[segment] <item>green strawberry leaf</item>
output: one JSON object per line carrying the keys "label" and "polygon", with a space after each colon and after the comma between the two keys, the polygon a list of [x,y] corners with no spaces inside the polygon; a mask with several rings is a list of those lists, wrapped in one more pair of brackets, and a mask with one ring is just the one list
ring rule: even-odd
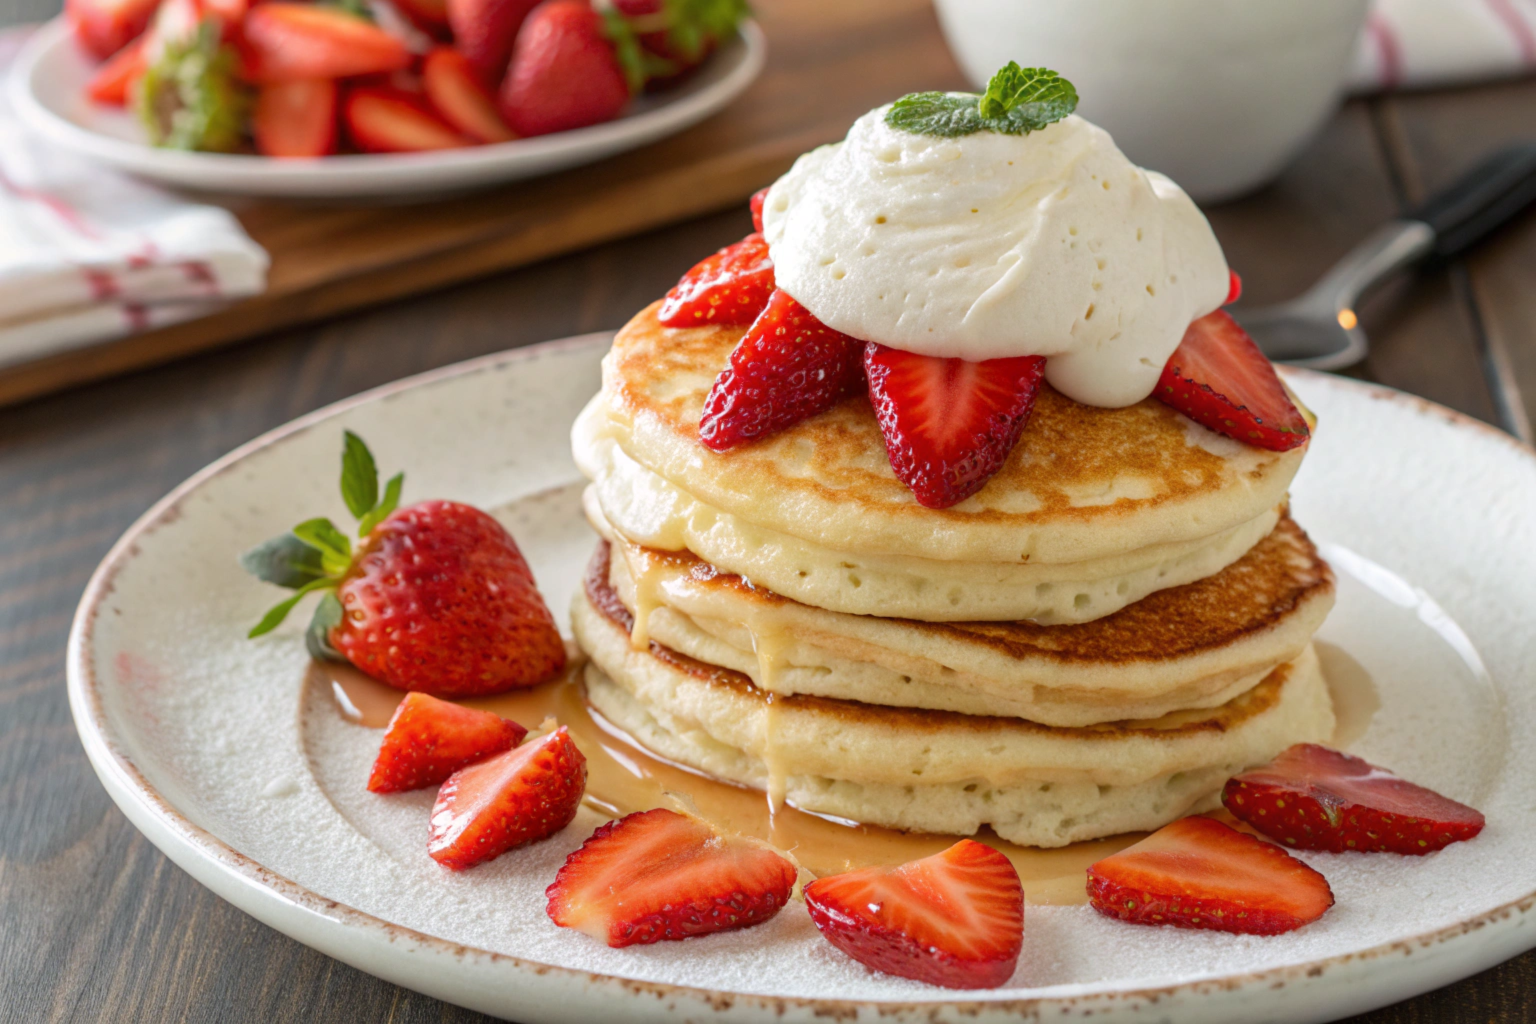
{"label": "green strawberry leaf", "polygon": [[351,563],[351,547],[349,539],[326,518],[321,517],[308,520],[293,528],[292,532],[294,536],[320,553],[322,564],[328,576],[339,576],[345,573]]}
{"label": "green strawberry leaf", "polygon": [[604,33],[614,51],[614,56],[625,78],[631,95],[638,94],[644,86],[645,80],[644,60],[637,36],[624,17],[616,10],[610,7],[602,10]]}
{"label": "green strawberry leaf", "polygon": [[289,588],[298,588],[312,581],[327,576],[319,550],[301,540],[292,533],[288,532],[273,538],[249,550],[240,556],[240,563],[245,570],[263,581]]}
{"label": "green strawberry leaf", "polygon": [[238,60],[234,50],[221,41],[221,26],[217,18],[204,18],[188,38],[167,43],[156,60],[146,70],[136,90],[135,110],[153,146],[190,151],[235,152],[244,146],[252,93],[236,76]]}
{"label": "green strawberry leaf", "polygon": [[958,137],[982,131],[1019,135],[1042,129],[1068,116],[1074,111],[1078,101],[1077,93],[1071,83],[1052,70],[1041,68],[1022,68],[1015,62],[1011,62],[992,77],[984,94],[948,92],[930,92],[910,94],[896,101],[886,113],[885,120],[889,126],[906,132],[944,137]]}
{"label": "green strawberry leaf", "polygon": [[344,449],[342,457],[341,489],[344,500],[353,516],[359,518],[368,514],[378,501],[378,474],[375,462],[367,446],[356,434],[347,429],[344,433]]}
{"label": "green strawberry leaf", "polygon": [[280,624],[305,595],[319,589],[333,588],[336,584],[335,580],[321,577],[302,586],[291,597],[270,609],[259,623],[248,632],[248,638],[255,638],[270,632]]}
{"label": "green strawberry leaf", "polygon": [[362,517],[359,525],[358,534],[360,538],[367,537],[372,530],[398,507],[403,480],[403,473],[398,473],[386,483],[384,498]]}
{"label": "green strawberry leaf", "polygon": [[346,659],[330,644],[329,631],[341,623],[344,611],[340,600],[335,591],[329,591],[321,600],[317,606],[306,631],[306,646],[312,657],[322,660],[343,661]]}

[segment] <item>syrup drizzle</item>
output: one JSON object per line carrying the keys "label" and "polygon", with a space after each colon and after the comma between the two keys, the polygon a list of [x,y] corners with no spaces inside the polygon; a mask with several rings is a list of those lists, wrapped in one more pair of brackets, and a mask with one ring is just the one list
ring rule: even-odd
{"label": "syrup drizzle", "polygon": [[[769,800],[761,791],[730,784],[656,757],[590,708],[584,697],[579,654],[563,678],[526,690],[458,702],[470,707],[487,710],[535,729],[549,716],[567,728],[587,759],[588,779],[584,803],[600,813],[615,817],[660,806],[685,806],[724,832],[756,836],[792,854],[801,866],[817,877],[874,865],[892,866],[942,851],[955,842],[957,837],[903,832],[806,813],[783,801],[784,766],[772,758],[772,699],[764,751],[770,774]],[[1027,902],[1037,905],[1073,905],[1085,903],[1084,872],[1088,866],[1138,841],[1145,833],[1126,834],[1052,849],[1029,848],[1006,842],[985,828],[973,837],[1002,851],[1014,865],[1025,888]],[[404,694],[345,665],[315,662],[309,670],[311,685],[323,685],[333,696],[338,713],[352,723],[373,728],[384,728]],[[1319,645],[1339,716],[1335,745],[1343,746],[1362,735],[1379,703],[1374,684],[1366,670],[1336,646]],[[771,680],[775,659],[770,653],[763,667],[766,680]],[[1231,824],[1238,824],[1221,810],[1214,815]]]}

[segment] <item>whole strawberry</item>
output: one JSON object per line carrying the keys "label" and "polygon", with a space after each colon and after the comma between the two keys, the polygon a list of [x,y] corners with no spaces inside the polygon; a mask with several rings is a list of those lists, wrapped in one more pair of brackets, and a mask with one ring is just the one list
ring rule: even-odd
{"label": "whole strawberry", "polygon": [[566,653],[555,623],[513,538],[492,517],[467,505],[434,500],[397,509],[404,474],[391,478],[380,497],[375,463],[365,444],[354,434],[346,431],[341,486],[349,510],[361,520],[357,533],[363,542],[354,554],[349,537],[325,518],[312,519],[242,555],[242,565],[259,578],[298,591],[269,612],[249,634],[253,638],[273,630],[306,593],[327,590],[310,623],[306,642],[315,657],[349,661],[366,673],[395,687],[443,697],[481,696],[533,685],[557,676],[565,667]]}
{"label": "whole strawberry", "polygon": [[583,0],[547,0],[529,14],[516,37],[511,64],[501,88],[500,103],[502,118],[519,137],[531,137],[597,124],[617,117],[644,83],[639,46],[623,19],[610,9],[600,13]]}

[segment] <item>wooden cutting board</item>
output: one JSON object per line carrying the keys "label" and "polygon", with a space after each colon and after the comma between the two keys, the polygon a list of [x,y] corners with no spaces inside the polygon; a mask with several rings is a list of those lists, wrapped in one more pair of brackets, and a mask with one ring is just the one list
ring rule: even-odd
{"label": "wooden cutting board", "polygon": [[909,91],[963,87],[963,78],[943,43],[929,0],[758,0],[755,11],[770,43],[766,69],[742,97],[721,113],[682,134],[593,165],[456,198],[406,205],[334,205],[266,200],[234,206],[246,230],[272,255],[268,291],[204,318],[0,370],[0,404],[11,404],[40,394],[529,263],[729,207],[775,179],[805,150],[841,137],[858,114]]}

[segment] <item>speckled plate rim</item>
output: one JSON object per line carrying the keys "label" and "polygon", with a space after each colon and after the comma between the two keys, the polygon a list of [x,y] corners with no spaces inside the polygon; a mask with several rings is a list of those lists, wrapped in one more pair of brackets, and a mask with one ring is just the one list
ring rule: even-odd
{"label": "speckled plate rim", "polygon": [[[731,1021],[892,1020],[897,1021],[1053,1019],[1146,1020],[1146,1012],[1187,1021],[1229,1021],[1240,1006],[1253,1013],[1252,996],[1264,993],[1266,1020],[1329,1021],[1412,997],[1487,968],[1536,945],[1536,891],[1445,928],[1348,954],[1260,972],[1200,980],[1172,986],[1060,997],[905,1001],[828,1000],[754,995],[647,982],[557,966],[452,943],[328,899],[248,858],[187,818],[145,778],[109,726],[92,657],[96,616],[122,568],[136,556],[140,539],[176,520],[187,496],[254,453],[352,410],[399,394],[571,350],[605,345],[612,332],[596,332],[485,356],[386,384],[312,412],[242,445],[189,478],[142,515],[115,544],[92,575],[74,617],[67,650],[67,687],[72,714],[88,758],[107,792],[132,823],[178,866],[233,905],[308,946],[369,973],[446,1001],[492,1014],[506,1011],[509,992],[515,992],[518,1016],[527,1022],[592,1020],[595,1013],[622,1013],[622,1019],[653,1021],[705,1018]],[[1344,378],[1330,377],[1329,382],[1490,437],[1536,462],[1536,452],[1486,424],[1416,396]],[[1311,371],[1286,370],[1305,379]]]}

